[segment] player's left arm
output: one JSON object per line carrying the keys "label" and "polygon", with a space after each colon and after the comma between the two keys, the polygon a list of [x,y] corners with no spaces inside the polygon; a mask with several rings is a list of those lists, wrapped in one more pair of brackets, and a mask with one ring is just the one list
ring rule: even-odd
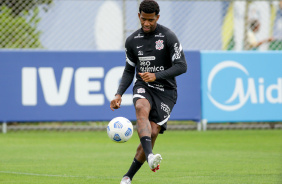
{"label": "player's left arm", "polygon": [[169,54],[172,64],[173,65],[169,68],[163,71],[155,73],[156,79],[165,79],[172,78],[176,76],[180,75],[186,72],[187,70],[187,64],[183,50],[183,49],[178,39],[175,34],[171,32],[171,33],[167,35],[167,45],[169,49]]}

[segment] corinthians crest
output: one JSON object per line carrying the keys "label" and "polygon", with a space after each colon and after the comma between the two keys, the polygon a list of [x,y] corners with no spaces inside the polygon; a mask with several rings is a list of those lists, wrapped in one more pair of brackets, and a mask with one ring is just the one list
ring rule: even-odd
{"label": "corinthians crest", "polygon": [[155,42],[156,44],[156,49],[159,50],[163,49],[164,47],[163,41],[164,42],[163,40],[159,40]]}

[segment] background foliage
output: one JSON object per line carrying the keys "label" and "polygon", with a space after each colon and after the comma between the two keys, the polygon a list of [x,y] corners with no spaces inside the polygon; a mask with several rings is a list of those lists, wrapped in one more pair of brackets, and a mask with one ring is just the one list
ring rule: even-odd
{"label": "background foliage", "polygon": [[39,21],[40,23],[39,12],[39,7],[40,7],[47,11],[53,0],[2,0],[0,3],[0,48],[42,48],[39,38],[41,33],[37,28]]}

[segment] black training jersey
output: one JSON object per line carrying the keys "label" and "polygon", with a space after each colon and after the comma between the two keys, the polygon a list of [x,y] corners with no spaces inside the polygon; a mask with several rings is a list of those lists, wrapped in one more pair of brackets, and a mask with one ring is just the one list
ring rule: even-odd
{"label": "black training jersey", "polygon": [[[147,33],[143,32],[142,28],[136,31],[131,35],[127,39],[125,44],[126,56],[126,64],[119,88],[117,94],[122,95],[130,85],[134,77],[135,69],[136,71],[136,79],[135,85],[142,83],[148,85],[148,87],[154,88],[163,91],[166,89],[176,89],[177,87],[175,77],[181,74],[186,72],[187,68],[187,63],[183,51],[182,47],[175,34],[169,29],[159,24],[158,23],[156,28],[153,32]],[[156,77],[156,81],[147,83],[142,80],[138,73],[143,73],[145,72],[155,73]]]}

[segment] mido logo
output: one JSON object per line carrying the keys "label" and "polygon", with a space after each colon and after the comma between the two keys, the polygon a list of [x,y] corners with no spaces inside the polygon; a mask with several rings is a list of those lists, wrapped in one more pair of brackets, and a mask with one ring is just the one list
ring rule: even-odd
{"label": "mido logo", "polygon": [[[208,97],[212,103],[214,105],[218,108],[225,111],[233,111],[237,110],[241,108],[250,100],[251,104],[263,104],[267,102],[273,104],[278,104],[276,103],[282,104],[282,78],[277,78],[277,84],[271,84],[266,87],[264,83],[265,79],[262,77],[257,78],[257,79],[249,77],[249,73],[247,69],[241,64],[235,61],[223,61],[213,67],[208,76],[208,81],[207,83],[208,91],[207,93]],[[232,94],[230,94],[230,98],[223,102],[220,101],[212,96],[212,88],[214,80],[216,75],[227,68],[234,68],[239,70],[243,72],[248,78],[244,78],[236,77],[234,78],[235,82],[234,90]],[[247,84],[247,90],[244,89],[244,79]],[[232,73],[229,74],[232,75]]]}

